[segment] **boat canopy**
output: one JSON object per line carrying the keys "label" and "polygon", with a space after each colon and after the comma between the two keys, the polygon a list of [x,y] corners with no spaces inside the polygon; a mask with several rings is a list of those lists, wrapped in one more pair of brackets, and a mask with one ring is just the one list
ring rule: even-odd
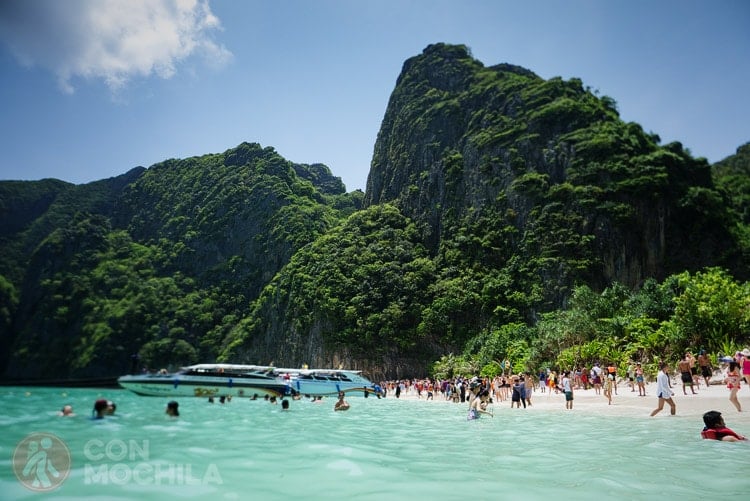
{"label": "boat canopy", "polygon": [[272,366],[251,365],[220,363],[213,364],[199,364],[183,367],[182,371],[190,371],[203,372],[201,371],[215,372],[220,370],[228,372],[234,372],[257,371],[267,372],[272,371],[276,373],[283,374],[321,375],[359,374],[363,371],[357,370],[329,369],[308,369],[286,368],[280,368]]}

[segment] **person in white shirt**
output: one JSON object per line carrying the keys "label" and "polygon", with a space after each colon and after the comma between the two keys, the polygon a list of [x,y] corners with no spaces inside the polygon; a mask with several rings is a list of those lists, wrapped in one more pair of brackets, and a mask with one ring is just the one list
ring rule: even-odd
{"label": "person in white shirt", "polygon": [[657,377],[657,385],[658,407],[651,412],[650,416],[654,416],[663,409],[665,402],[670,405],[670,414],[675,416],[676,410],[676,405],[672,398],[673,394],[669,383],[668,364],[662,362],[660,365],[660,371]]}

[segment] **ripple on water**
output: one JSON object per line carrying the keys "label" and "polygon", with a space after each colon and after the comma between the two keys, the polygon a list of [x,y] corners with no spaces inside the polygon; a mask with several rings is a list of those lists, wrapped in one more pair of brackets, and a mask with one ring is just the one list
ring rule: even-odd
{"label": "ripple on water", "polygon": [[[578,411],[494,408],[494,418],[466,421],[466,405],[424,402],[351,398],[352,409],[345,413],[332,412],[333,400],[318,404],[295,400],[287,413],[267,402],[236,399],[223,405],[199,399],[180,399],[181,418],[172,421],[163,414],[167,398],[145,398],[121,391],[32,389],[0,392],[0,423],[4,432],[0,434],[0,489],[3,498],[30,498],[35,495],[18,484],[8,459],[19,440],[35,430],[58,434],[67,444],[73,457],[74,470],[55,496],[62,498],[99,498],[104,491],[113,499],[215,498],[220,499],[313,499],[352,498],[368,500],[461,499],[468,497],[483,499],[539,499],[574,498],[578,501],[608,497],[616,499],[642,499],[657,496],[691,499],[716,495],[744,497],[750,489],[746,475],[729,473],[726,466],[747,464],[748,445],[699,441],[700,424],[688,419],[650,419],[646,416],[593,416]],[[183,477],[164,481],[125,482],[121,485],[110,480],[106,486],[87,477],[86,465],[131,468],[142,462],[152,468],[183,467]],[[147,444],[145,457],[95,460],[86,457],[85,448],[94,439],[100,454],[111,440]],[[88,419],[92,403],[98,397],[111,398],[118,403],[118,416],[98,422]],[[70,402],[79,414],[76,418],[57,418],[56,410]],[[189,465],[194,484],[187,484],[184,469]],[[219,478],[204,480],[213,465]]]}

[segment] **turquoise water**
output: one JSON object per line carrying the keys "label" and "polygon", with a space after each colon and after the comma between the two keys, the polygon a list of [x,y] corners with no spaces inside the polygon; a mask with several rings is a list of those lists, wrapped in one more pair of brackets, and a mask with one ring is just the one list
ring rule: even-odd
{"label": "turquoise water", "polygon": [[[465,405],[411,400],[347,398],[353,407],[347,412],[333,412],[333,398],[319,404],[293,400],[289,412],[265,402],[235,399],[224,405],[200,399],[180,398],[180,419],[169,419],[163,414],[168,398],[140,397],[122,390],[15,388],[0,388],[0,499],[204,499],[362,499],[367,500],[552,499],[632,499],[730,497],[746,498],[750,484],[747,468],[750,463],[750,445],[702,441],[694,418],[597,416],[581,411],[494,408],[495,416],[467,422]],[[12,458],[18,447],[25,458],[30,433],[42,433],[58,437],[70,452],[69,476],[53,491],[38,493],[24,486],[14,474]],[[95,399],[106,398],[116,401],[117,415],[101,421],[88,419]],[[78,415],[69,419],[56,416],[63,404],[71,404]],[[58,454],[51,462],[61,464]]]}

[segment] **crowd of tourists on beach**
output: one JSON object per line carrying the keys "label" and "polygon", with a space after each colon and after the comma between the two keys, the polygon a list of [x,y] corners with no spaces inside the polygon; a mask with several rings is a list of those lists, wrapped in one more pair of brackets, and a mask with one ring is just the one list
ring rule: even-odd
{"label": "crowd of tourists on beach", "polygon": [[[576,390],[593,390],[596,395],[603,395],[610,405],[620,386],[625,386],[642,397],[646,396],[646,384],[654,380],[653,376],[646,373],[642,363],[631,362],[622,373],[614,363],[602,364],[596,362],[590,368],[579,366],[571,370],[559,371],[544,369],[537,373],[527,372],[516,373],[504,372],[494,377],[483,377],[423,378],[393,380],[379,383],[386,389],[386,395],[399,398],[403,395],[428,400],[440,399],[455,402],[465,402],[471,392],[477,385],[488,392],[494,402],[511,402],[511,407],[530,406],[534,392],[555,394]],[[703,349],[696,358],[690,351],[674,366],[675,370],[673,376],[668,363],[658,363],[659,373],[665,366],[668,370],[670,387],[680,381],[683,394],[695,394],[702,384],[706,387],[725,384],[730,391],[730,399],[739,412],[742,408],[736,398],[742,379],[750,386],[750,348],[735,352],[734,357],[722,357],[719,368],[714,368],[709,357]],[[655,379],[658,383],[658,372]]]}
{"label": "crowd of tourists on beach", "polygon": [[[597,362],[589,368],[579,366],[572,370],[557,371],[545,368],[537,373],[525,372],[514,374],[505,371],[493,377],[463,376],[441,379],[421,378],[386,381],[380,382],[384,397],[414,397],[427,400],[439,399],[456,403],[468,403],[468,419],[477,419],[483,414],[492,414],[489,403],[510,402],[511,408],[531,407],[534,392],[565,395],[565,409],[573,409],[574,392],[593,390],[596,395],[603,395],[609,406],[620,385],[645,398],[647,377],[641,363],[630,363],[623,374],[618,374],[618,368],[613,362],[605,365]],[[713,384],[725,384],[729,392],[729,400],[739,412],[743,411],[738,396],[743,380],[750,389],[750,349],[746,348],[730,357],[719,357],[721,367],[716,371],[705,351],[701,350],[696,358],[688,351],[675,366],[674,377],[668,362],[658,363],[659,372],[656,377],[656,396],[659,404],[649,415],[654,416],[661,412],[665,405],[669,406],[671,415],[676,415],[676,405],[673,398],[678,376],[684,395],[696,394],[702,380],[706,388]],[[747,439],[726,427],[720,413],[716,411],[708,411],[704,416],[703,438],[730,441]],[[116,404],[110,400],[97,399],[92,410],[92,419],[101,419],[116,412]],[[351,406],[345,399],[345,392],[339,392],[334,411],[348,410]],[[168,417],[179,417],[178,402],[170,400],[165,412]],[[74,416],[72,406],[66,404],[60,412],[60,416]],[[282,410],[289,410],[289,400],[281,397]],[[266,394],[265,399],[274,405],[277,398]],[[310,401],[320,403],[320,397],[313,397]],[[506,360],[501,366],[511,368]],[[219,401],[223,404],[227,400],[222,396]],[[293,399],[300,399],[301,395],[294,395]],[[215,400],[210,396],[209,404]]]}
{"label": "crowd of tourists on beach", "polygon": [[[617,366],[612,363],[605,365],[596,362],[589,369],[581,366],[572,370],[558,371],[545,369],[536,374],[529,372],[515,374],[503,373],[492,378],[479,376],[442,379],[419,378],[382,382],[387,394],[399,399],[402,395],[428,400],[440,399],[456,403],[468,401],[470,420],[480,416],[473,409],[487,408],[487,402],[499,403],[509,401],[511,408],[532,406],[534,392],[565,395],[565,409],[573,409],[574,391],[583,390],[593,390],[596,395],[603,395],[610,406],[619,386],[628,387],[640,397],[646,397],[647,376],[641,363],[630,363],[623,374],[618,375]],[[701,350],[697,358],[688,351],[675,366],[674,376],[669,363],[659,362],[658,367],[656,394],[659,403],[650,415],[655,416],[668,404],[671,414],[676,415],[676,404],[672,398],[680,380],[683,395],[696,394],[703,381],[705,387],[725,384],[729,392],[729,399],[738,411],[743,411],[737,395],[743,380],[750,389],[750,348],[735,352],[734,357],[719,357],[720,367],[715,369],[705,351]],[[723,429],[723,419],[717,411],[709,411],[704,416],[706,430]],[[702,437],[723,440],[739,439],[740,435],[729,432],[723,433],[705,432]]]}

